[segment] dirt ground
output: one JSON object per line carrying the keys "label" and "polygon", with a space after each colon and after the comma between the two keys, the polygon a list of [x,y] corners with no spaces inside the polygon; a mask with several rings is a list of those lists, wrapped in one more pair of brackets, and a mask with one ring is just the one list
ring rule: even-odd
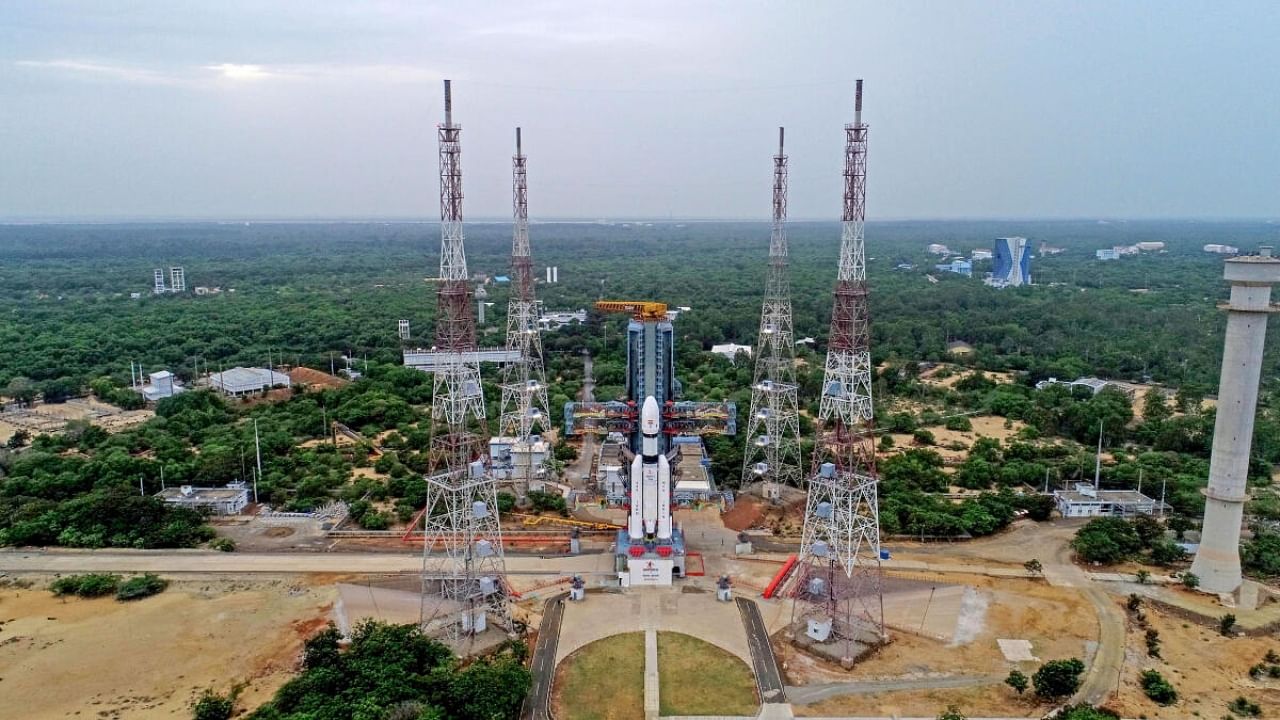
{"label": "dirt ground", "polygon": [[284,580],[237,582],[210,579],[177,581],[163,594],[128,604],[109,599],[58,599],[46,590],[47,580],[41,580],[29,589],[0,589],[0,708],[21,709],[20,717],[32,720],[96,715],[105,718],[189,717],[191,702],[209,687],[225,693],[234,683],[245,683],[240,706],[257,707],[292,675],[303,639],[327,622],[334,593],[331,588],[311,587]]}
{"label": "dirt ground", "polygon": [[[784,661],[790,684],[849,682],[880,684],[891,688],[895,682],[911,682],[913,689],[840,695],[795,707],[799,716],[884,715],[931,716],[948,704],[957,704],[966,714],[1009,717],[1038,716],[1046,709],[1025,698],[1020,698],[1001,681],[1015,666],[1030,676],[1039,663],[1006,661],[996,639],[1022,639],[1031,641],[1033,655],[1041,660],[1078,657],[1087,661],[1100,628],[1088,602],[1073,589],[1054,587],[1040,581],[1000,579],[965,574],[962,582],[975,589],[986,603],[985,613],[967,628],[958,627],[954,638],[949,642],[900,630],[891,630],[892,642],[849,672],[818,662],[780,641],[774,644]],[[970,679],[961,687],[930,687],[956,681],[957,677]],[[958,579],[954,574],[936,576],[940,582]],[[919,580],[926,574],[913,574]]]}
{"label": "dirt ground", "polygon": [[[1263,678],[1255,680],[1248,673],[1250,666],[1262,662],[1268,650],[1280,651],[1280,641],[1273,637],[1224,637],[1214,629],[1189,622],[1148,605],[1143,608],[1149,626],[1159,633],[1161,659],[1149,657],[1146,649],[1145,630],[1130,618],[1127,636],[1123,684],[1113,708],[1126,717],[1184,718],[1196,715],[1208,718],[1227,716],[1227,703],[1241,696],[1261,705],[1263,717],[1274,717],[1280,713],[1280,679]],[[1141,690],[1139,675],[1146,669],[1156,669],[1174,686],[1179,695],[1179,702],[1173,706],[1161,707],[1147,698]]]}

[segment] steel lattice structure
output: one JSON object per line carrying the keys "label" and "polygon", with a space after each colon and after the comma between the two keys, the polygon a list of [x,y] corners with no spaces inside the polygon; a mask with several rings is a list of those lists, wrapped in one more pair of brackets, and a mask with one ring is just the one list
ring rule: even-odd
{"label": "steel lattice structure", "polygon": [[817,639],[825,623],[832,639],[846,642],[844,658],[852,660],[854,643],[870,644],[884,639],[883,605],[878,508],[878,481],[875,468],[868,299],[864,232],[866,175],[867,126],[861,122],[862,80],[857,81],[855,123],[845,126],[846,138],[841,250],[821,398],[818,435],[813,456],[800,558],[802,564],[792,621],[804,626],[797,629]]}
{"label": "steel lattice structure", "polygon": [[436,325],[436,346],[447,355],[433,375],[433,472],[427,479],[427,502],[422,516],[424,525],[421,624],[455,641],[484,628],[489,619],[509,626],[502,540],[497,518],[496,487],[484,460],[485,410],[479,365],[475,358],[475,327],[465,255],[462,218],[461,128],[452,122],[451,83],[445,79],[445,123],[438,128],[442,241]]}
{"label": "steel lattice structure", "polygon": [[[520,495],[525,493],[536,470],[532,464],[531,437],[541,431],[546,431],[549,420],[547,392],[540,334],[538,328],[538,305],[535,294],[531,252],[528,231],[527,186],[527,159],[522,153],[520,128],[516,128],[516,154],[512,157],[513,177],[513,210],[514,222],[511,264],[514,280],[508,307],[506,349],[518,353],[518,359],[505,364],[503,368],[500,425],[500,435],[516,439],[516,447],[523,445],[526,451],[522,454],[516,452],[517,466],[512,469],[512,479]],[[523,466],[518,466],[521,456],[525,459]]]}
{"label": "steel lattice structure", "polygon": [[748,421],[743,470],[743,486],[758,480],[764,482],[764,495],[772,498],[777,484],[800,486],[803,482],[793,324],[788,265],[788,246],[786,231],[788,158],[784,153],[784,129],[779,127],[779,149],[773,160],[772,225],[766,286],[756,347],[751,409]]}

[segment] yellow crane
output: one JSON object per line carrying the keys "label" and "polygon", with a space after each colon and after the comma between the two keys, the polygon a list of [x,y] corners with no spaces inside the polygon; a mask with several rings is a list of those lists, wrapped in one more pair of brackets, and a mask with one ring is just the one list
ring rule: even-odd
{"label": "yellow crane", "polygon": [[665,320],[667,315],[667,304],[653,301],[631,301],[610,300],[595,302],[595,308],[603,312],[622,313],[631,314],[634,319],[642,321],[658,321]]}

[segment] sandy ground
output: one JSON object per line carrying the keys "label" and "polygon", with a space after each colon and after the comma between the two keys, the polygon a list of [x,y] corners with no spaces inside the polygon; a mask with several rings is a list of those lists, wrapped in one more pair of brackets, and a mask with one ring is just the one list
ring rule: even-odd
{"label": "sandy ground", "polygon": [[[1223,637],[1214,629],[1188,622],[1147,605],[1143,610],[1150,626],[1160,634],[1162,660],[1147,656],[1144,630],[1131,620],[1129,624],[1122,688],[1114,708],[1126,717],[1169,718],[1184,718],[1196,715],[1211,718],[1227,716],[1227,702],[1241,696],[1262,705],[1262,717],[1275,717],[1280,711],[1280,679],[1263,678],[1255,680],[1248,675],[1249,666],[1262,662],[1268,650],[1280,651],[1280,642],[1273,637]],[[1145,669],[1155,669],[1171,682],[1181,696],[1177,705],[1161,707],[1144,696],[1138,678]]]}
{"label": "sandy ground", "polygon": [[[970,598],[961,606],[947,609],[957,617],[954,634],[949,640],[896,629],[891,643],[847,673],[815,661],[780,642],[774,644],[785,662],[789,684],[909,681],[917,685],[915,689],[843,695],[796,707],[798,716],[883,715],[931,716],[948,704],[958,704],[967,714],[994,716],[1037,716],[1045,709],[1015,695],[1001,680],[1016,666],[1029,675],[1039,666],[1033,662],[1016,663],[1005,660],[996,639],[1023,639],[1031,641],[1033,654],[1042,660],[1076,657],[1088,660],[1099,627],[1088,602],[1073,589],[1054,587],[1039,581],[964,576]],[[974,679],[969,687],[930,689],[930,682],[942,683],[957,676]],[[937,578],[941,581],[956,579],[950,574]]]}
{"label": "sandy ground", "polygon": [[0,708],[21,709],[20,717],[32,720],[96,715],[106,718],[186,718],[193,699],[209,688],[224,692],[234,683],[246,683],[240,706],[257,707],[292,675],[303,639],[327,622],[335,592],[330,588],[317,588],[282,580],[234,582],[223,580],[183,580],[159,596],[124,604],[111,599],[57,599],[39,583],[30,589],[5,588],[0,594]]}
{"label": "sandy ground", "polygon": [[[920,379],[924,384],[950,388],[962,379],[974,373],[973,369],[958,365],[943,363],[937,365],[921,373]],[[984,376],[998,384],[1010,384],[1016,381],[1014,374],[1006,372],[983,371]],[[951,374],[943,378],[935,378],[944,368],[950,370]]]}
{"label": "sandy ground", "polygon": [[[967,456],[968,449],[978,437],[987,437],[997,439],[1004,445],[1026,425],[1020,421],[1011,421],[1009,427],[1005,428],[1006,418],[988,415],[968,416],[973,430],[964,432],[948,430],[941,425],[926,428],[935,436],[935,445],[927,447],[937,452],[949,463],[961,463]],[[894,448],[887,452],[878,453],[883,457],[899,453],[907,449],[921,446],[916,445],[910,434],[890,433],[894,441]],[[964,446],[965,450],[957,451],[946,448],[953,443],[958,443]]]}

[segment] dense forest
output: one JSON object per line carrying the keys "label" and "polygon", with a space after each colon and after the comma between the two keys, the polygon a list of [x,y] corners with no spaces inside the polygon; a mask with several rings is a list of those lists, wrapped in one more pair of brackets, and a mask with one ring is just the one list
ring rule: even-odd
{"label": "dense forest", "polygon": [[[327,370],[335,356],[351,355],[366,377],[342,388],[293,395],[285,402],[244,406],[201,391],[160,402],[155,420],[115,435],[78,423],[60,436],[35,438],[19,453],[0,453],[0,543],[151,547],[190,546],[209,538],[199,517],[177,513],[135,490],[156,491],[162,483],[218,484],[247,477],[255,419],[261,428],[265,470],[258,489],[262,502],[302,511],[337,498],[349,501],[358,522],[373,529],[410,516],[424,501],[430,377],[401,367],[396,321],[410,320],[414,345],[431,345],[438,227],[431,223],[257,224],[2,226],[0,236],[0,392],[14,399],[53,401],[88,392],[120,404],[137,404],[126,387],[130,360],[190,379],[196,371],[245,364],[303,364]],[[1046,507],[1010,493],[1014,488],[1092,478],[1091,446],[1101,426],[1110,457],[1101,474],[1108,488],[1160,482],[1179,516],[1199,516],[1214,411],[1199,402],[1215,388],[1225,318],[1215,307],[1226,295],[1220,258],[1200,252],[1206,241],[1252,247],[1280,236],[1275,227],[1261,223],[905,222],[868,225],[878,426],[913,436],[913,446],[882,461],[884,530],[921,535],[985,534],[1000,529],[1020,510],[1042,515]],[[678,372],[688,398],[749,403],[750,364],[706,352],[714,342],[754,343],[768,234],[764,223],[535,224],[531,232],[538,265],[559,265],[561,283],[538,285],[547,309],[587,309],[596,298],[655,299],[692,308],[676,320]],[[839,230],[832,222],[791,224],[796,334],[816,341],[800,348],[802,403],[815,411]],[[624,318],[591,313],[587,323],[544,335],[554,418],[581,387],[583,348],[594,354],[598,398],[622,392]],[[933,271],[924,245],[937,241],[965,253],[1011,233],[1067,249],[1060,255],[1033,259],[1034,288],[994,290],[973,279]],[[962,427],[956,415],[975,412],[1000,416],[1025,427],[1005,442],[981,441],[949,475],[932,435],[938,427]],[[1280,398],[1276,398],[1277,342],[1271,333],[1251,476],[1263,486],[1280,458]],[[1039,378],[1088,375],[1165,384],[1178,395],[1137,409],[1121,394],[1032,389]],[[467,227],[470,269],[493,276],[506,273],[509,225],[474,223]],[[952,339],[972,344],[974,353],[958,359],[964,378],[947,389],[925,383],[919,377],[926,365],[945,359]],[[390,431],[377,458],[367,446],[340,450],[321,442],[327,420],[337,420],[367,435]],[[220,287],[218,294],[150,295],[151,268],[184,265],[189,287]],[[709,438],[716,477],[732,488],[741,469],[741,438]],[[489,283],[490,322],[480,329],[482,345],[502,344],[507,286]],[[1094,260],[1094,248],[1161,239],[1167,251],[1109,262]],[[957,506],[933,494],[951,483],[988,493]],[[1260,520],[1280,520],[1280,500],[1261,492],[1252,509]],[[485,367],[490,414],[496,414],[495,368]],[[1015,383],[996,384],[981,371],[1015,371]],[[352,477],[360,466],[374,466],[383,480]]]}

